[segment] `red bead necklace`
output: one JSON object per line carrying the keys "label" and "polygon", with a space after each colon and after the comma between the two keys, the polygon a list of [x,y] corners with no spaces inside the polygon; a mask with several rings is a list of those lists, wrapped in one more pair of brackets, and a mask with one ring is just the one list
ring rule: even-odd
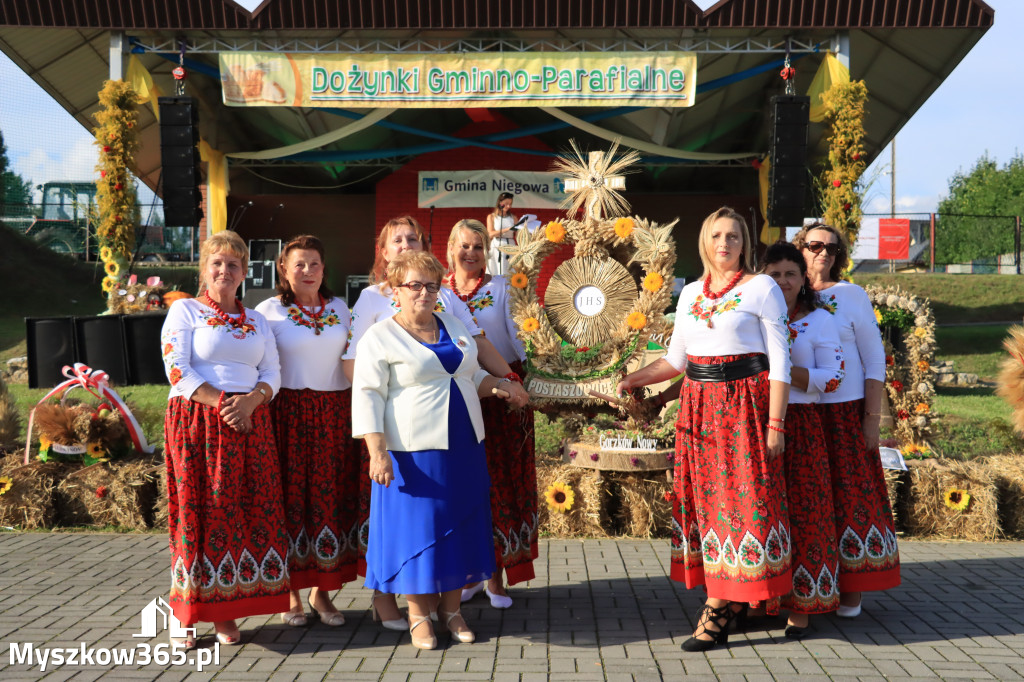
{"label": "red bead necklace", "polygon": [[297,299],[294,302],[295,306],[305,315],[311,320],[311,325],[316,335],[320,335],[323,326],[322,317],[325,310],[326,300],[318,293],[320,311],[315,313],[307,309],[299,303]]}
{"label": "red bead necklace", "polygon": [[449,284],[453,292],[461,300],[467,303],[474,298],[484,284],[484,272],[481,270],[476,286],[467,294],[462,294],[457,287],[455,274],[453,273],[448,277]]}
{"label": "red bead necklace", "polygon": [[213,310],[216,316],[222,320],[225,324],[237,329],[242,329],[246,321],[245,309],[240,300],[236,298],[235,302],[240,312],[237,319],[233,318],[226,314],[218,304],[210,297],[208,293],[204,293],[204,297],[207,303]]}
{"label": "red bead necklace", "polygon": [[[718,292],[711,292],[710,285],[711,278],[710,274],[706,277],[703,283],[703,293],[706,299],[711,300],[716,300],[721,298],[733,288],[745,274],[745,270],[740,269],[726,285],[723,289]],[[713,328],[712,318],[717,311],[719,305],[715,304],[711,306],[707,320],[707,326],[709,329]]]}

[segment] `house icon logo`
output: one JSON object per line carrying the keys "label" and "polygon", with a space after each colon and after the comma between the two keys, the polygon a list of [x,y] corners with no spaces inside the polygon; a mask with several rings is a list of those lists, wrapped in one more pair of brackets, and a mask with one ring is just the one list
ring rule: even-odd
{"label": "house icon logo", "polygon": [[173,613],[171,608],[162,597],[156,597],[148,605],[143,608],[140,614],[141,620],[141,632],[132,635],[137,638],[152,638],[157,636],[159,630],[169,630],[169,637],[182,639],[196,636],[196,627],[184,628]]}
{"label": "house icon logo", "polygon": [[434,177],[425,177],[422,181],[422,192],[438,192],[438,178]]}

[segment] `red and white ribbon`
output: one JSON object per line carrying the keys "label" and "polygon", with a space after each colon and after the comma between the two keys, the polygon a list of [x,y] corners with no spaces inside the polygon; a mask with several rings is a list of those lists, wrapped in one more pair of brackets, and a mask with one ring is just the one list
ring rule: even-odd
{"label": "red and white ribbon", "polygon": [[65,395],[74,388],[81,388],[101,400],[105,399],[115,406],[120,413],[127,427],[136,451],[150,454],[156,449],[148,443],[140,426],[131,411],[115,390],[108,385],[109,374],[99,369],[95,370],[81,363],[76,363],[72,366],[64,366],[61,373],[68,379],[59,384],[40,399],[30,413],[27,433],[24,463],[28,464],[30,460],[30,450],[35,409],[57,394]]}

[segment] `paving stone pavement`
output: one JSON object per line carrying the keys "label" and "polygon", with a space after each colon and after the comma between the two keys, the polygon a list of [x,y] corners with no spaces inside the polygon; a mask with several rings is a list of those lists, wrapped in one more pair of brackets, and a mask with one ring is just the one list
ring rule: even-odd
{"label": "paving stone pavement", "polygon": [[[332,680],[494,680],[500,682],[547,680],[643,681],[692,677],[727,680],[884,680],[952,679],[1024,680],[1024,543],[902,542],[903,586],[884,594],[866,594],[864,615],[851,621],[823,615],[812,619],[813,635],[797,643],[784,638],[782,619],[769,629],[731,636],[729,646],[703,654],[684,653],[679,646],[691,633],[703,593],[689,590],[667,578],[669,547],[666,540],[542,540],[535,581],[513,588],[514,607],[505,611],[493,610],[482,595],[464,605],[463,612],[480,639],[473,644],[450,643],[443,633],[436,651],[418,651],[410,646],[407,634],[386,631],[370,621],[368,593],[357,582],[334,595],[348,622],[336,630],[316,623],[304,628],[289,628],[272,616],[241,620],[244,645],[219,648],[219,661],[196,673],[196,665],[114,665],[94,658],[93,665],[30,665],[16,660],[31,642],[35,653],[62,648],[129,648],[166,642],[163,632],[153,639],[133,637],[140,629],[140,610],[169,588],[169,558],[166,537],[158,535],[0,533],[0,680],[190,679],[299,681]],[[200,647],[213,655],[212,627],[200,624]]]}

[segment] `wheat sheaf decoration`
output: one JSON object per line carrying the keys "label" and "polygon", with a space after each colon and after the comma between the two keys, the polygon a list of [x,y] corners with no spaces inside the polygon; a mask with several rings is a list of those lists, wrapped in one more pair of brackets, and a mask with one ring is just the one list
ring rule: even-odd
{"label": "wheat sheaf decoration", "polygon": [[[636,282],[625,266],[610,258],[601,260],[594,258],[573,258],[559,265],[552,277],[545,296],[546,312],[552,326],[561,338],[577,346],[595,346],[612,337],[623,319],[630,313],[637,296]],[[603,303],[599,309],[588,315],[581,312],[576,305],[588,306],[583,300],[593,288],[602,292]]]}

